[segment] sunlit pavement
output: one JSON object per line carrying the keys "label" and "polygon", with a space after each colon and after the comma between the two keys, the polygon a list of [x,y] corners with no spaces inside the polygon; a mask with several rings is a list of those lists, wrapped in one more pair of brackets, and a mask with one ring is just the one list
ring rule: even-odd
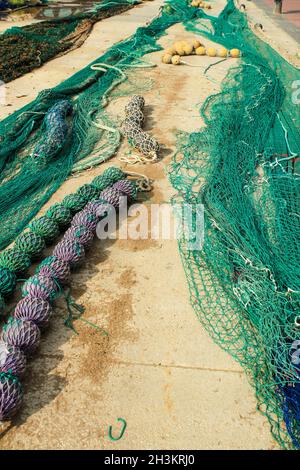
{"label": "sunlit pavement", "polygon": [[[273,13],[274,5],[274,0],[253,0],[253,2],[260,8],[261,8],[270,15],[275,21],[279,23],[282,28],[295,39],[300,42],[300,0],[283,0],[283,11],[281,15]],[[251,0],[245,0],[246,7]]]}

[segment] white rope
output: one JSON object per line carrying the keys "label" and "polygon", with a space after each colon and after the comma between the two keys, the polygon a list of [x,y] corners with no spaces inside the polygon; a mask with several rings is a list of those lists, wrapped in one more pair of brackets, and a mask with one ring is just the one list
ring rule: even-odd
{"label": "white rope", "polygon": [[105,130],[109,132],[115,133],[119,132],[118,129],[103,125],[98,122],[91,121],[94,126],[100,129]]}
{"label": "white rope", "polygon": [[[106,95],[115,87],[127,79],[126,74],[121,70],[120,66],[118,67],[106,64],[107,63],[94,63],[90,68],[95,71],[100,71],[107,72],[108,68],[116,71],[121,74],[121,79],[111,85],[102,97],[103,107],[107,105],[108,101]],[[153,154],[148,157],[139,155],[123,156],[120,157],[119,160],[125,163],[135,165],[133,164],[141,163],[143,164],[156,162],[158,159],[156,152],[151,152]],[[136,68],[155,67],[157,64],[147,63],[142,64],[122,64],[121,66],[128,68]],[[106,126],[94,121],[91,121],[94,126],[101,129],[106,130],[109,132],[115,133],[119,132],[119,131],[108,126]]]}
{"label": "white rope", "polygon": [[136,172],[129,171],[125,171],[124,173],[129,176],[137,177],[139,178],[143,178],[149,180],[148,176],[144,174]]}
{"label": "white rope", "polygon": [[281,160],[277,160],[280,161],[285,160],[293,157],[297,157],[299,155],[296,153],[291,151],[289,144],[288,137],[288,131],[283,124],[280,118],[279,113],[277,113],[277,116],[280,123],[284,131],[285,138],[287,147],[289,152],[291,155],[292,156]]}
{"label": "white rope", "polygon": [[143,60],[139,61],[142,63],[138,64],[126,64],[122,65],[123,67],[130,68],[150,68],[157,67],[157,64],[155,64],[149,61],[141,61]]}
{"label": "white rope", "polygon": [[180,64],[183,64],[191,67],[202,68],[206,68],[206,66],[201,65],[197,65],[191,64],[185,61],[180,59]]}
{"label": "white rope", "polygon": [[136,154],[135,154],[128,156],[122,156],[118,159],[121,161],[125,163],[132,164],[132,165],[140,163],[142,164],[151,163],[155,163],[158,159],[158,157],[156,153],[154,151],[153,154],[148,157],[149,156],[144,156]]}
{"label": "white rope", "polygon": [[98,63],[91,65],[91,69],[97,71],[102,71],[106,72],[107,70],[105,69],[113,69],[119,72],[123,77],[123,78],[127,78],[125,73],[119,68],[115,66],[109,65],[105,63]]}

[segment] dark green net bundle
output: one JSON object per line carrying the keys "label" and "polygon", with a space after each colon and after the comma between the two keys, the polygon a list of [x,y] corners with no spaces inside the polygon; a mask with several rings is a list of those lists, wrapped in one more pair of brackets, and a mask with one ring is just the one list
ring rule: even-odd
{"label": "dark green net bundle", "polygon": [[179,244],[181,255],[189,285],[192,304],[199,319],[217,344],[232,355],[242,366],[255,389],[259,409],[269,420],[273,436],[285,448],[300,448],[300,362],[297,347],[300,337],[299,321],[300,293],[300,233],[299,188],[300,174],[298,160],[300,148],[299,130],[299,105],[295,104],[292,92],[292,82],[300,78],[299,71],[289,64],[270,47],[258,39],[249,29],[245,15],[236,9],[233,1],[229,0],[225,9],[217,19],[206,15],[199,23],[189,22],[188,29],[202,34],[228,48],[237,47],[242,51],[242,59],[239,66],[231,70],[224,81],[220,93],[208,98],[201,109],[205,127],[198,132],[178,137],[178,150],[170,170],[170,180],[178,192],[177,200],[194,205],[203,203],[205,220],[204,245],[195,250],[189,248],[189,237],[195,229],[195,221],[190,223]]}
{"label": "dark green net bundle", "polygon": [[81,13],[71,15],[66,18],[59,18],[47,21],[43,21],[22,27],[12,27],[0,35],[0,80],[6,83],[19,77],[41,66],[48,61],[54,58],[62,55],[81,46],[89,35],[95,23],[112,16],[120,14],[130,9],[140,1],[136,0],[107,0],[99,4],[96,4],[94,9]]}

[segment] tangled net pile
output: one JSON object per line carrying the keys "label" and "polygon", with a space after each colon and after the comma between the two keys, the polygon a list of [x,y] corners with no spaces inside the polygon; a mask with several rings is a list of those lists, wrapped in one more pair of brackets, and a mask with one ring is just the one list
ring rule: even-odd
{"label": "tangled net pile", "polygon": [[144,162],[156,161],[158,157],[157,154],[159,150],[159,143],[148,133],[142,130],[142,126],[144,122],[144,117],[143,110],[145,105],[145,101],[143,97],[139,95],[134,95],[125,107],[125,114],[126,116],[122,124],[122,132],[127,138],[130,145],[140,151],[143,156],[140,160]]}
{"label": "tangled net pile", "polygon": [[102,20],[121,13],[133,8],[134,4],[138,3],[138,0],[106,0],[97,5],[91,10],[63,18],[59,18],[47,21],[38,22],[24,27],[12,27],[0,35],[0,79],[6,83],[19,77],[42,65],[46,62],[79,47],[83,44],[90,33],[94,24]]}
{"label": "tangled net pile", "polygon": [[208,98],[201,109],[206,128],[178,139],[178,150],[170,170],[170,180],[178,192],[178,200],[195,206],[198,202],[204,205],[205,223],[205,239],[203,249],[189,250],[188,242],[195,229],[195,220],[188,226],[179,246],[189,285],[192,304],[199,319],[216,342],[242,365],[255,389],[259,409],[269,420],[273,436],[285,448],[300,448],[300,351],[296,349],[300,342],[299,315],[300,299],[300,256],[299,169],[300,141],[296,126],[299,122],[299,105],[293,103],[292,84],[299,76],[299,72],[272,49],[253,34],[248,26],[246,16],[235,8],[233,0],[229,0],[226,7],[218,18],[206,16],[199,23],[189,22],[188,29],[202,34],[228,48],[238,47],[244,55],[239,66],[231,70],[222,85],[221,92]]}
{"label": "tangled net pile", "polygon": [[[70,174],[103,162],[114,154],[120,143],[120,136],[118,132],[111,132],[112,123],[105,111],[107,100],[115,86],[127,79],[124,70],[131,70],[135,67],[148,66],[140,60],[145,54],[162,49],[156,42],[164,33],[166,29],[176,23],[191,19],[199,13],[194,8],[190,8],[185,0],[172,0],[172,7],[153,20],[148,26],[138,28],[134,35],[108,49],[106,53],[88,66],[54,88],[42,91],[34,101],[5,119],[0,124],[0,217],[1,221],[0,250],[13,241]],[[58,144],[52,146],[57,150],[49,153],[47,146],[43,145],[45,131],[49,130],[49,113],[53,116],[53,108],[61,100],[69,102],[69,112],[60,114],[58,119],[63,119],[66,125],[62,140],[60,132],[56,133]],[[36,153],[36,148],[39,148],[38,158],[32,158]],[[92,68],[100,62],[101,68]]]}
{"label": "tangled net pile", "polygon": [[38,268],[35,275],[31,276],[24,284],[22,290],[22,298],[17,305],[13,313],[4,327],[0,344],[0,421],[10,419],[18,410],[22,403],[23,394],[20,380],[26,369],[26,356],[31,355],[38,347],[42,330],[48,326],[52,312],[52,304],[57,296],[61,291],[61,287],[69,282],[71,268],[75,267],[84,259],[85,251],[92,243],[98,223],[111,209],[119,207],[122,196],[133,200],[136,196],[136,188],[135,183],[123,178],[108,188],[102,191],[99,198],[89,202],[84,208],[73,217],[71,225],[60,242],[54,248],[52,256],[46,258]]}

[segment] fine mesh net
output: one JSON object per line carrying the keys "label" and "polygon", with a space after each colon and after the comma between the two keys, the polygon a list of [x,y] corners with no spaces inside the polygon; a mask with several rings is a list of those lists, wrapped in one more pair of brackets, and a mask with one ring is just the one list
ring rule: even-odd
{"label": "fine mesh net", "polygon": [[[300,304],[300,250],[299,237],[300,221],[299,170],[298,157],[300,149],[299,126],[299,108],[293,95],[293,84],[299,77],[299,71],[289,64],[270,47],[257,38],[248,27],[245,15],[235,8],[233,0],[228,0],[227,6],[217,19],[204,14],[199,22],[189,22],[187,30],[198,32],[228,48],[238,47],[243,55],[238,67],[231,69],[223,83],[220,93],[208,98],[200,110],[206,126],[197,132],[179,135],[178,150],[170,169],[170,180],[178,192],[177,200],[192,204],[203,203],[205,218],[205,240],[202,250],[189,250],[187,235],[180,240],[179,246],[190,290],[192,304],[199,319],[216,342],[242,365],[255,389],[259,408],[268,418],[273,436],[285,448],[300,448],[300,398],[299,369],[300,360],[297,348],[300,337],[298,312]],[[191,223],[189,233],[196,229]]]}
{"label": "fine mesh net", "polygon": [[[0,124],[0,216],[1,220],[0,249],[4,248],[14,239],[70,174],[74,170],[79,171],[107,160],[115,153],[120,141],[120,133],[107,130],[112,124],[105,112],[106,103],[116,87],[127,80],[126,71],[133,71],[136,67],[147,66],[142,60],[143,55],[160,49],[156,42],[168,27],[178,22],[189,20],[197,15],[197,10],[190,8],[185,0],[173,0],[171,9],[164,11],[147,26],[138,28],[134,35],[112,47],[100,58],[51,90],[42,91],[34,101],[5,119]],[[53,126],[48,123],[53,120],[59,125]],[[51,142],[51,148],[45,144],[47,140]]]}

